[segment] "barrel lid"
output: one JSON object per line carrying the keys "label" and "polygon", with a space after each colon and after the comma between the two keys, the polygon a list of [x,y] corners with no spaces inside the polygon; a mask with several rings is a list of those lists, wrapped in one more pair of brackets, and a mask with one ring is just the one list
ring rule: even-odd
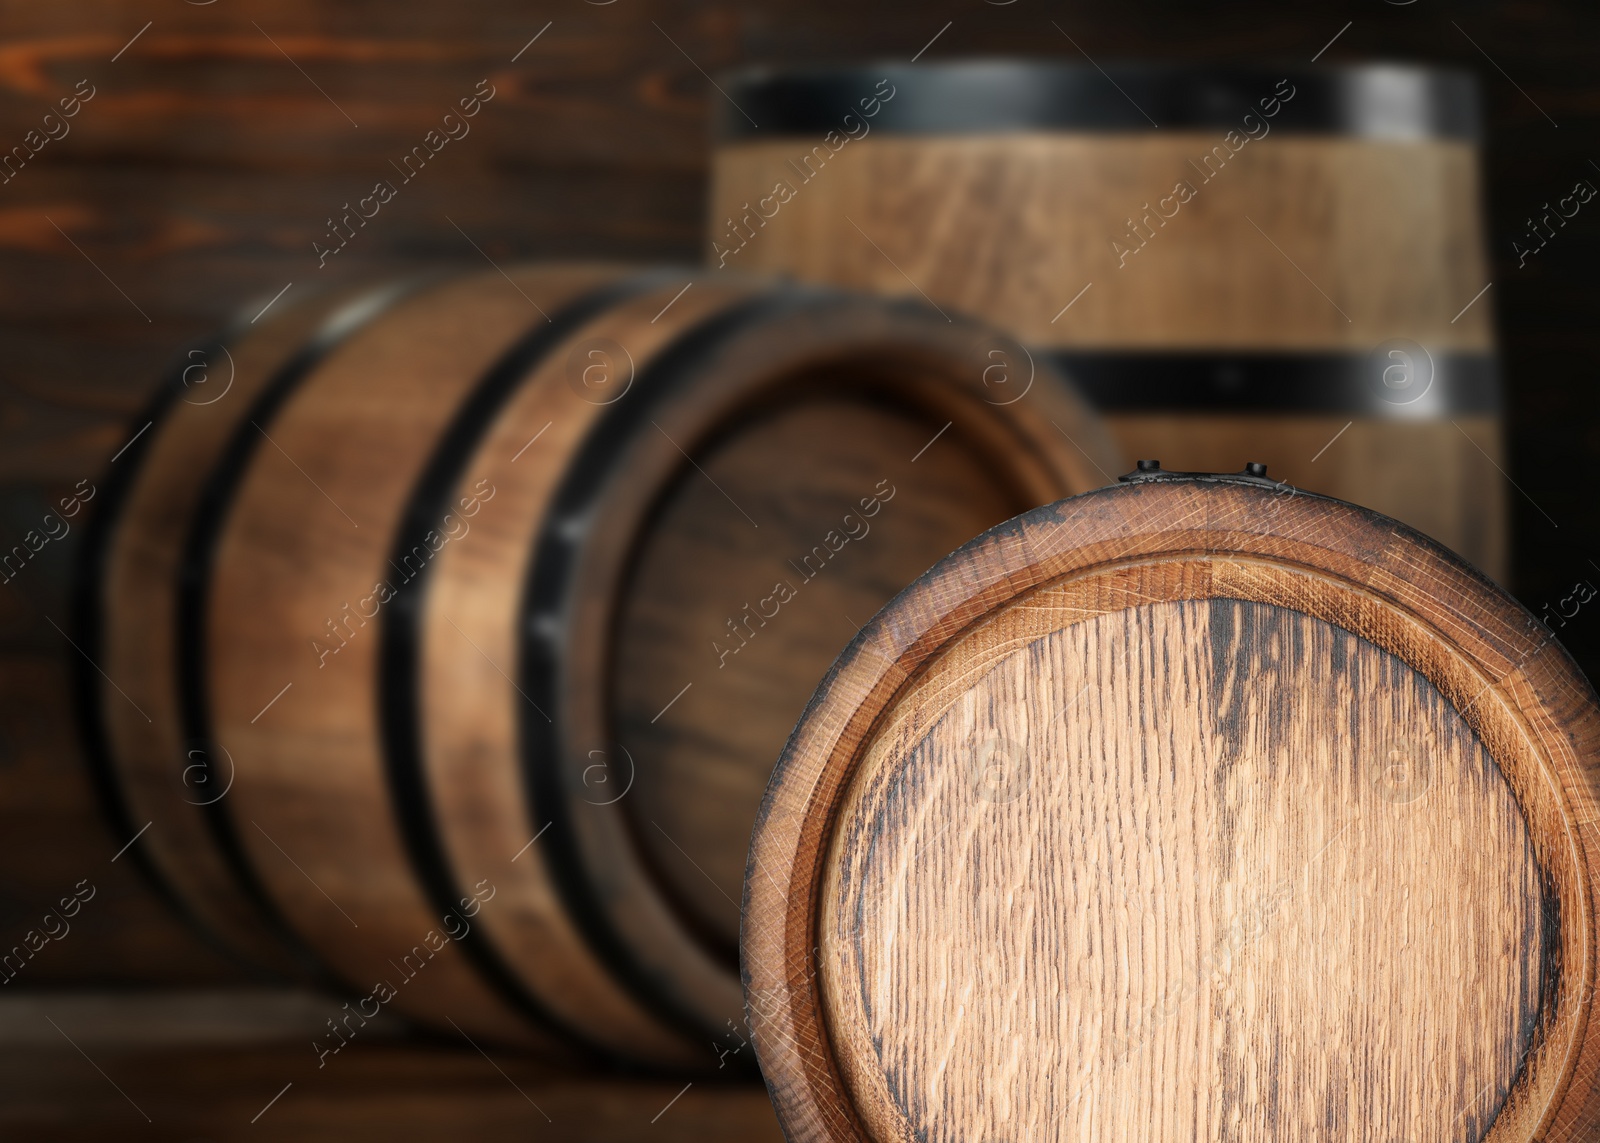
{"label": "barrel lid", "polygon": [[1339,66],[1114,62],[1102,66],[1048,59],[997,58],[918,64],[885,61],[814,67],[751,67],[719,77],[728,100],[717,101],[717,135],[725,141],[828,134],[862,137],[871,132],[905,135],[950,135],[1032,131],[1141,133],[1155,130],[1278,131],[1394,139],[1449,138],[1476,140],[1482,132],[1477,83],[1466,71],[1397,63]]}
{"label": "barrel lid", "polygon": [[1600,1120],[1600,1042],[1588,1032],[1595,964],[1600,707],[1550,632],[1494,584],[1440,546],[1388,517],[1274,484],[1258,463],[1227,474],[1169,472],[1148,460],[1121,483],[1018,516],[951,554],[870,621],[820,685],[769,783],[747,867],[743,946],[747,1007],[761,1065],[789,1140],[1263,1138],[1301,1141],[1368,1132],[1412,1139],[1588,1138]]}

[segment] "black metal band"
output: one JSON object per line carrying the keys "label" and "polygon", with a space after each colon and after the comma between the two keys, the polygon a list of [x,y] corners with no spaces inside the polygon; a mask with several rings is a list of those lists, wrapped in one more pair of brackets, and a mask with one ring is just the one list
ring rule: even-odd
{"label": "black metal band", "polygon": [[720,80],[730,100],[717,102],[717,137],[724,141],[838,134],[953,135],[1029,131],[1145,133],[1161,130],[1261,131],[1385,138],[1453,138],[1476,141],[1481,136],[1481,114],[1475,79],[1466,71],[1407,65],[1316,67],[1294,64],[1278,68],[1256,65],[1108,64],[1103,71],[1092,65],[1041,60],[999,59],[927,64],[873,63],[831,68],[757,68],[734,72]]}
{"label": "black metal band", "polygon": [[[337,313],[279,369],[256,398],[248,414],[236,428],[207,479],[186,536],[176,588],[176,636],[178,687],[181,720],[188,745],[208,759],[217,757],[206,661],[209,601],[216,551],[234,501],[268,425],[319,364],[341,343],[400,299],[435,280],[433,275],[366,296]],[[242,890],[290,952],[322,979],[343,986],[338,977],[293,927],[266,888],[242,844],[224,798],[202,806],[212,837]]]}
{"label": "black metal band", "polygon": [[1413,343],[1396,340],[1365,354],[1326,352],[1184,352],[1052,350],[1044,353],[1098,410],[1115,413],[1199,412],[1244,414],[1319,413],[1390,419],[1499,413],[1502,401],[1497,357],[1489,353],[1428,353]]}
{"label": "black metal band", "polygon": [[[431,576],[432,561],[423,561],[415,575],[395,584],[380,624],[380,718],[390,791],[414,872],[434,907],[442,914],[454,912],[465,895],[446,855],[425,775],[422,750],[421,623]],[[429,531],[439,529],[461,477],[498,413],[531,371],[589,321],[618,304],[660,286],[670,278],[665,271],[626,277],[585,293],[531,328],[481,379],[446,428],[412,492],[398,526],[390,564],[398,571]],[[599,1057],[615,1056],[582,1031],[554,1014],[520,980],[496,947],[475,928],[468,928],[458,942],[476,970],[505,1002],[537,1026],[562,1034]]]}

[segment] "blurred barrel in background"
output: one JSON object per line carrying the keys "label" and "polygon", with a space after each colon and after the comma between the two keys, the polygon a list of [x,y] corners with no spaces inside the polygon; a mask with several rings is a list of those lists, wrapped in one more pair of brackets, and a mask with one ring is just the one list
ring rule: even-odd
{"label": "blurred barrel in background", "polygon": [[742,941],[754,1044],[789,1141],[1012,1138],[1034,1140],[1403,1138],[1416,1141],[1594,1139],[1600,1119],[1593,955],[1597,929],[1600,706],[1583,676],[1543,623],[1458,558],[1390,518],[1315,495],[1287,495],[1256,466],[1232,475],[1177,474],[1142,468],[1128,482],[1033,511],[997,527],[940,562],[874,619],[826,677],[777,763],[753,837]]}
{"label": "blurred barrel in background", "polygon": [[1290,483],[1373,507],[1438,538],[1499,578],[1505,574],[1507,542],[1500,417],[1478,167],[1479,112],[1474,82],[1463,73],[1406,66],[1239,68],[994,61],[742,72],[725,81],[710,212],[711,264],[897,293],[921,292],[942,306],[984,316],[1053,354],[1104,413],[1124,450],[1180,469],[1221,470],[1249,454]]}
{"label": "blurred barrel in background", "polygon": [[741,1026],[737,903],[754,811],[772,763],[825,667],[881,604],[955,545],[1026,508],[1103,483],[1121,464],[1106,434],[1062,380],[1005,336],[914,303],[671,271],[538,265],[284,305],[201,350],[207,372],[175,376],[121,463],[89,544],[78,624],[86,656],[104,667],[80,672],[92,750],[122,837],[150,823],[135,848],[170,896],[232,948],[270,971],[340,983],[373,1005],[506,1044],[571,1045],[657,1066],[706,1067]]}

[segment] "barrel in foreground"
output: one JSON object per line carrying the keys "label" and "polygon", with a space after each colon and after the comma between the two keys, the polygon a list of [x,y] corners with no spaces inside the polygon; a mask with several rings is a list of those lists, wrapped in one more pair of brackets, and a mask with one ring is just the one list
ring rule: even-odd
{"label": "barrel in foreground", "polygon": [[1589,1032],[1595,982],[1599,709],[1589,686],[1547,629],[1480,573],[1405,525],[1345,503],[1285,491],[1257,465],[1229,477],[1171,473],[1150,462],[1119,485],[1030,512],[967,544],[895,599],[840,658],[789,741],[764,800],[750,855],[743,939],[747,1004],[763,1069],[790,1140],[1227,1138],[1294,1141],[1339,1137],[1514,1141],[1590,1138],[1600,1123],[1600,1045]]}
{"label": "barrel in foreground", "polygon": [[550,265],[429,281],[288,310],[228,342],[235,390],[204,405],[174,396],[124,467],[115,512],[100,520],[82,609],[86,646],[128,690],[85,676],[86,704],[110,802],[132,827],[151,822],[138,847],[170,894],[223,941],[269,970],[331,981],[355,995],[351,1014],[385,1009],[499,1043],[691,1070],[743,1067],[736,902],[751,821],[770,767],[819,676],[862,621],[939,557],[973,534],[1032,506],[1105,482],[1116,452],[1061,379],[1002,336],[918,305],[665,271]]}

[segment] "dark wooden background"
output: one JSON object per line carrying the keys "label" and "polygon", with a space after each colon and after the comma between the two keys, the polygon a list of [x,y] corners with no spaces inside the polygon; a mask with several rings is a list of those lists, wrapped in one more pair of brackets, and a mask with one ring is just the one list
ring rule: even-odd
{"label": "dark wooden background", "polygon": [[[1486,152],[1496,307],[1510,388],[1510,478],[1515,480],[1515,589],[1535,612],[1585,578],[1600,584],[1594,468],[1600,457],[1600,400],[1593,361],[1600,338],[1600,200],[1585,208],[1523,269],[1511,252],[1528,216],[1584,178],[1600,179],[1600,8],[1588,3],[1185,3],[1118,0],[1055,4],[974,0],[897,5],[817,0],[730,4],[656,0],[267,3],[257,0],[26,3],[0,2],[0,148],[11,149],[82,79],[97,90],[69,127],[0,190],[0,543],[9,549],[75,481],[95,481],[177,347],[245,307],[252,313],[288,283],[302,291],[431,263],[484,264],[463,233],[494,258],[700,259],[710,104],[721,98],[703,73],[746,62],[911,57],[947,25],[924,59],[997,53],[1082,57],[1050,23],[1056,20],[1095,60],[1135,57],[1307,61],[1348,24],[1323,61],[1418,60],[1464,64],[1482,77],[1490,123]],[[100,888],[70,938],[29,963],[27,983],[237,980],[236,970],[173,923],[146,892],[92,811],[66,708],[65,588],[75,530],[0,589],[0,941],[17,939],[48,903],[84,877]],[[332,215],[363,194],[485,77],[497,90],[464,139],[451,143],[322,270],[311,250]],[[1560,632],[1593,676],[1600,670],[1600,600]]]}

